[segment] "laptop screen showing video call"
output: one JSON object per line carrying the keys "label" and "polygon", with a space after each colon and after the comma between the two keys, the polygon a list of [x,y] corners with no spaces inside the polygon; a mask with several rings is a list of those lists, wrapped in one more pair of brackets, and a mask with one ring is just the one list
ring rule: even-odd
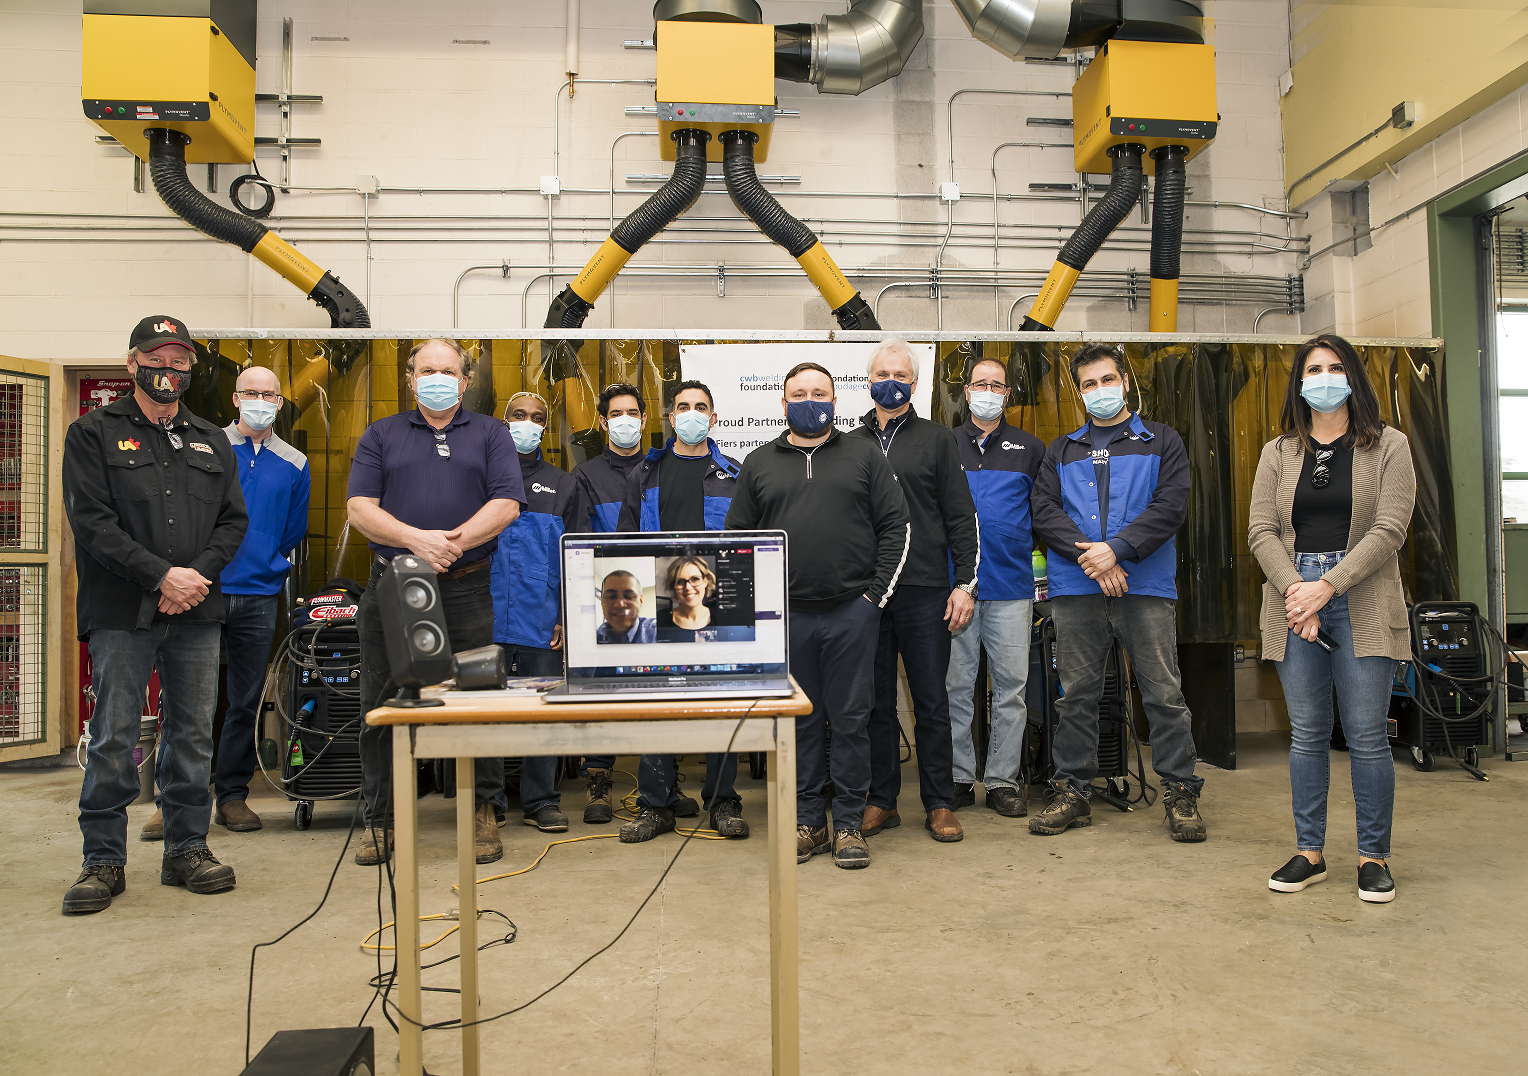
{"label": "laptop screen showing video call", "polygon": [[571,536],[564,539],[563,558],[568,678],[720,674],[785,675],[785,540],[783,534],[733,533]]}

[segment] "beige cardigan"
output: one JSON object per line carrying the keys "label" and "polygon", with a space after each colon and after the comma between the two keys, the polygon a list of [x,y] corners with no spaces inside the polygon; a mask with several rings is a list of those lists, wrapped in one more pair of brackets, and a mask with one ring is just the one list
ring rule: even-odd
{"label": "beige cardigan", "polygon": [[[1386,426],[1377,445],[1353,451],[1352,518],[1345,559],[1324,576],[1339,596],[1347,594],[1355,657],[1382,656],[1404,661],[1410,657],[1410,640],[1397,554],[1405,539],[1415,500],[1415,477],[1407,438],[1397,430]],[[1288,634],[1284,594],[1290,585],[1302,581],[1295,564],[1292,507],[1304,457],[1297,437],[1283,435],[1265,444],[1257,469],[1249,513],[1249,545],[1265,573],[1261,619],[1263,660],[1282,661]]]}

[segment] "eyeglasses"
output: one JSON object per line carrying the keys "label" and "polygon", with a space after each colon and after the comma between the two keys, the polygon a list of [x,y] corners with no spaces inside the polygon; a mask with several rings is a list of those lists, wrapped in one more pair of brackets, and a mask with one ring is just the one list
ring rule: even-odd
{"label": "eyeglasses", "polygon": [[1007,387],[1005,383],[1000,383],[991,381],[971,382],[968,387],[977,391],[983,391],[1003,393],[1007,393]]}
{"label": "eyeglasses", "polygon": [[676,580],[676,587],[688,589],[692,588],[697,589],[703,588],[705,584],[703,578],[698,576],[691,578],[681,578]]}
{"label": "eyeglasses", "polygon": [[451,459],[451,452],[443,431],[439,430],[432,430],[436,443],[436,450],[438,455],[444,459]]}
{"label": "eyeglasses", "polygon": [[237,394],[241,399],[249,401],[260,400],[275,403],[283,399],[282,394],[278,391],[237,390]]}
{"label": "eyeglasses", "polygon": [[1334,450],[1324,449],[1317,452],[1315,457],[1316,463],[1313,469],[1311,479],[1312,487],[1316,489],[1325,489],[1330,482],[1331,472],[1327,462],[1332,459],[1335,454]]}

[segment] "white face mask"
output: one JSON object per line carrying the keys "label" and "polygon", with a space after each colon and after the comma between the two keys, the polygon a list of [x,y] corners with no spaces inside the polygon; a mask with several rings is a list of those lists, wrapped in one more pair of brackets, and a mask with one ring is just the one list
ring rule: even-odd
{"label": "white face mask", "polygon": [[642,423],[640,419],[629,416],[618,416],[608,420],[608,429],[611,443],[619,448],[628,449],[636,446],[641,438]]}
{"label": "white face mask", "polygon": [[419,403],[428,409],[438,411],[448,410],[460,401],[460,382],[457,377],[447,374],[431,374],[418,377],[416,381],[415,394]]}
{"label": "white face mask", "polygon": [[969,395],[969,404],[972,415],[983,421],[990,420],[1002,414],[1005,394],[982,390],[972,390]]}
{"label": "white face mask", "polygon": [[278,409],[274,401],[256,400],[240,400],[240,419],[244,424],[257,431],[263,431],[271,426],[277,414]]}

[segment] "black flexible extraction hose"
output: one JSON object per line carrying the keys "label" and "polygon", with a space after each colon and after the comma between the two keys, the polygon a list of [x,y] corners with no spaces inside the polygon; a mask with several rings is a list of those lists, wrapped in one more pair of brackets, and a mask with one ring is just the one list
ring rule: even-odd
{"label": "black flexible extraction hose", "polygon": [[1145,148],[1138,144],[1122,144],[1107,151],[1112,158],[1111,183],[1104,196],[1094,206],[1063,247],[1020,331],[1051,331],[1079,275],[1099,248],[1139,200],[1142,184],[1142,156]]}
{"label": "black flexible extraction hose", "polygon": [[812,230],[785,210],[763,186],[756,173],[753,148],[759,137],[749,131],[723,132],[720,138],[723,144],[723,174],[727,190],[736,207],[753,221],[765,235],[795,258],[826,300],[841,329],[876,330],[880,328],[870,307],[847,281]]}
{"label": "black flexible extraction hose", "polygon": [[1186,185],[1185,164],[1189,149],[1183,146],[1167,146],[1152,150],[1151,156],[1156,165],[1150,261],[1151,297],[1149,316],[1150,330],[1156,332],[1174,332],[1177,328],[1178,287]]}
{"label": "black flexible extraction hose", "polygon": [[166,205],[180,218],[211,238],[237,246],[263,262],[304,291],[311,300],[327,309],[333,328],[370,328],[369,315],[360,300],[334,277],[256,220],[218,205],[200,193],[188,178],[184,150],[191,140],[186,134],[168,129],[152,128],[144,132],[150,148],[149,165],[154,188]]}
{"label": "black flexible extraction hose", "polygon": [[706,170],[706,146],[711,139],[710,133],[697,129],[681,129],[671,136],[677,145],[673,175],[664,185],[622,220],[580,274],[552,301],[543,328],[580,328],[599,295],[632,255],[657,234],[694,205],[704,187]]}

